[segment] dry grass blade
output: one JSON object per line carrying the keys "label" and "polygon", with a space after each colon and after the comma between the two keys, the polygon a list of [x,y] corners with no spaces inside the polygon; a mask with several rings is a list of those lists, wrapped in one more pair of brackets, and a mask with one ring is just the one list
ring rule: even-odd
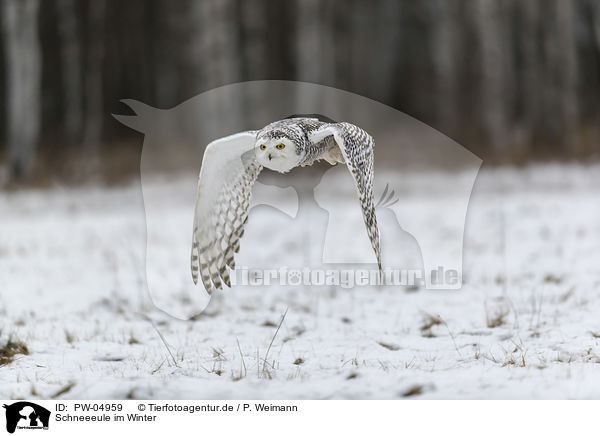
{"label": "dry grass blade", "polygon": [[439,316],[430,314],[425,312],[422,313],[423,318],[423,322],[420,328],[422,337],[427,337],[431,337],[430,338],[435,336],[432,330],[433,327],[442,324],[442,320]]}
{"label": "dry grass blade", "polygon": [[267,371],[266,370],[266,365],[268,360],[268,356],[271,348],[278,333],[284,321],[288,311],[288,308],[287,308],[282,316],[278,326],[273,336],[266,352],[265,356],[263,360],[264,361],[263,366],[263,372]]}
{"label": "dry grass blade", "polygon": [[14,360],[14,356],[18,354],[27,355],[29,354],[28,348],[23,342],[19,341],[15,341],[10,337],[5,344],[0,348],[0,366],[6,365],[10,363]]}
{"label": "dry grass blade", "polygon": [[164,345],[168,352],[172,360],[174,365],[177,367],[179,367],[175,358],[172,352],[171,351],[169,346],[164,337],[152,319],[147,316],[145,316],[146,320],[148,320],[151,324],[159,336]]}
{"label": "dry grass blade", "polygon": [[423,393],[424,387],[421,385],[414,385],[410,387],[405,391],[402,394],[403,397],[408,397],[420,395]]}
{"label": "dry grass blade", "polygon": [[383,342],[377,342],[380,346],[385,348],[391,351],[396,351],[400,350],[400,346],[396,344]]}
{"label": "dry grass blade", "polygon": [[236,339],[238,347],[239,352],[242,360],[242,364],[244,369],[244,376],[248,375],[247,374],[247,369],[244,358],[239,341],[239,340],[236,336]]}
{"label": "dry grass blade", "polygon": [[65,386],[52,395],[51,398],[57,398],[64,394],[69,392],[75,385],[75,383],[70,383]]}

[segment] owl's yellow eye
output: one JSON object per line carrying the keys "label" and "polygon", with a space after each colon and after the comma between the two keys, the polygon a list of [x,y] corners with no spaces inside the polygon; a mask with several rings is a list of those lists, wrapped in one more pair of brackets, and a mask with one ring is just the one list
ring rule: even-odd
{"label": "owl's yellow eye", "polygon": [[260,149],[263,150],[267,149],[266,148],[266,147],[263,143],[261,146],[260,144]]}
{"label": "owl's yellow eye", "polygon": [[276,144],[276,148],[280,150],[281,150],[285,148],[285,144],[281,143],[277,145]]}

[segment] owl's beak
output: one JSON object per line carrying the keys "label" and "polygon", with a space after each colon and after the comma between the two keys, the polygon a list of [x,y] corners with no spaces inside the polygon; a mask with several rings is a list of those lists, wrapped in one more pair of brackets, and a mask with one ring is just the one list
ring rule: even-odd
{"label": "owl's beak", "polygon": [[270,152],[268,156],[269,160],[272,160],[272,156]]}

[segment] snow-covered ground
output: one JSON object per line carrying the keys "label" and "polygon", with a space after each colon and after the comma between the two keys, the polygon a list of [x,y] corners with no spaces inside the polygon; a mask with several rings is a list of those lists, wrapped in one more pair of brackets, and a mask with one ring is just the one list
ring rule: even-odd
{"label": "snow-covered ground", "polygon": [[[0,369],[0,398],[255,398],[359,399],[416,398],[600,398],[600,165],[539,165],[521,169],[484,169],[478,176],[468,212],[464,246],[464,285],[461,290],[443,291],[392,287],[343,289],[331,287],[233,287],[213,297],[207,310],[192,321],[180,321],[153,308],[145,283],[144,262],[146,229],[140,184],[117,188],[61,188],[3,193],[0,197],[0,346],[10,337],[24,342],[31,353]],[[265,210],[253,210],[240,255],[240,263],[264,253],[276,267],[284,253],[294,253],[302,244],[303,233],[278,230],[278,217],[264,219]],[[405,177],[399,196],[404,206],[435,209],[441,199],[422,190],[423,180],[461,177],[452,173],[419,173],[411,184]],[[172,216],[189,211],[189,198],[172,194],[177,188],[196,183],[193,176],[154,181],[157,195],[163,192],[164,210]],[[168,235],[156,241],[165,260],[179,258]],[[187,296],[179,294],[175,287],[162,296],[181,306],[188,304]],[[444,228],[444,221],[451,213],[440,211],[434,231]],[[357,199],[340,199],[355,207]],[[276,329],[287,308],[280,330]]]}

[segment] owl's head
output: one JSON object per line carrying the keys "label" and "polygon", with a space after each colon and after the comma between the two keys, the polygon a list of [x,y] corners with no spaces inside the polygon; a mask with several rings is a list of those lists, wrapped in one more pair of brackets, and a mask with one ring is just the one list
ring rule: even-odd
{"label": "owl's head", "polygon": [[302,156],[298,152],[298,148],[293,140],[281,133],[271,131],[269,135],[258,135],[255,145],[255,154],[258,162],[263,166],[272,170],[284,173],[289,171],[301,163]]}

